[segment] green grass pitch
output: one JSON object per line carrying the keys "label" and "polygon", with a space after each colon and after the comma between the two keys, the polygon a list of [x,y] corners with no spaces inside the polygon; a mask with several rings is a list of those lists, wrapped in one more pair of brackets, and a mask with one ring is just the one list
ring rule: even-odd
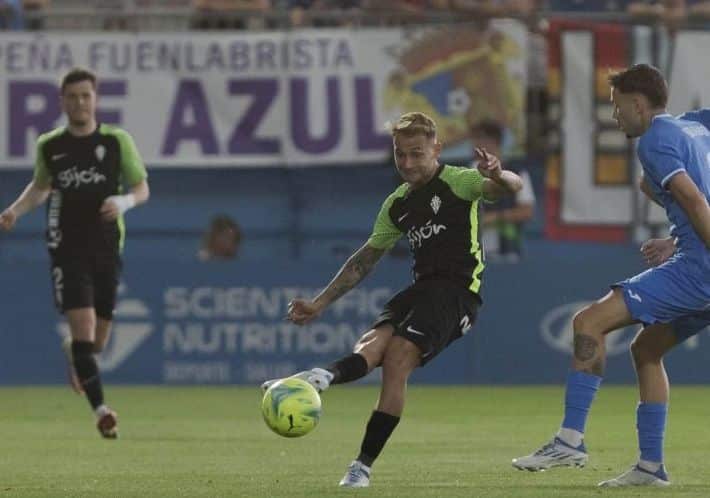
{"label": "green grass pitch", "polygon": [[587,442],[592,458],[585,469],[556,469],[540,473],[519,472],[510,466],[510,458],[530,452],[554,434],[561,417],[561,387],[410,387],[404,417],[374,468],[370,489],[339,489],[337,483],[359,448],[364,426],[378,393],[375,387],[334,387],[323,395],[323,419],[313,433],[298,439],[281,438],[267,429],[259,413],[260,395],[257,388],[107,387],[108,400],[119,412],[121,438],[116,441],[101,441],[85,401],[65,388],[0,388],[0,498],[9,497],[310,497],[364,496],[369,497],[502,497],[710,497],[710,387],[674,387],[666,441],[666,460],[673,485],[666,489],[598,489],[595,484],[628,468],[636,459],[635,410],[637,399],[636,388],[603,386],[588,423]]}

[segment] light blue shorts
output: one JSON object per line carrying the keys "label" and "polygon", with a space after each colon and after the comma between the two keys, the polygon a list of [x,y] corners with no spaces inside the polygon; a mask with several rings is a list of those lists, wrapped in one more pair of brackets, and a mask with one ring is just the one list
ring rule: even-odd
{"label": "light blue shorts", "polygon": [[688,260],[681,255],[676,255],[665,263],[626,280],[613,284],[611,288],[621,288],[626,305],[633,318],[647,325],[659,323],[672,325],[676,338],[681,342],[701,331],[710,324],[710,279],[704,278],[705,272],[696,264]]}

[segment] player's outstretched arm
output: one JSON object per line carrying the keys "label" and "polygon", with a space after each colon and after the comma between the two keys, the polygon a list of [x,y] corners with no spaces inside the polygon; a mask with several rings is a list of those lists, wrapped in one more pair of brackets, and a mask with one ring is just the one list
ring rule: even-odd
{"label": "player's outstretched arm", "polygon": [[710,249],[710,207],[705,197],[687,174],[683,172],[677,174],[671,178],[668,184],[668,188],[676,201],[686,213],[698,235],[705,244],[708,249]]}
{"label": "player's outstretched arm", "polygon": [[289,305],[287,318],[291,321],[300,325],[308,323],[320,315],[325,308],[357,285],[374,267],[386,251],[382,249],[373,248],[366,243],[348,259],[325,289],[311,301],[298,299],[293,300]]}
{"label": "player's outstretched arm", "polygon": [[483,183],[483,194],[485,199],[491,201],[497,200],[507,195],[511,195],[520,191],[523,186],[522,179],[516,174],[511,171],[502,169],[500,159],[489,153],[484,149],[476,148],[474,152],[474,158],[477,162],[477,169],[486,179]]}
{"label": "player's outstretched arm", "polygon": [[6,209],[0,215],[0,230],[9,230],[13,228],[18,218],[45,202],[51,190],[51,186],[42,184],[33,179],[27,186],[17,199]]}

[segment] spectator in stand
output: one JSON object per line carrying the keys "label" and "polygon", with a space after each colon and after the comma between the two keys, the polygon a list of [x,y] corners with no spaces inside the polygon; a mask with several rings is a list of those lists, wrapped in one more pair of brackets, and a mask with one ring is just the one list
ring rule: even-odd
{"label": "spectator in stand", "polygon": [[223,30],[260,28],[264,28],[264,15],[271,7],[271,0],[194,0],[193,7],[197,13],[192,24],[194,29],[219,29]]}
{"label": "spectator in stand", "polygon": [[[300,27],[310,25],[321,26],[341,26],[350,24],[352,20],[353,15],[358,13],[362,5],[362,0],[280,0],[276,5],[288,11],[289,19],[289,23],[291,27]],[[315,12],[317,20],[315,22],[311,22],[307,13],[307,12]]]}
{"label": "spectator in stand", "polygon": [[699,0],[701,1],[689,2],[687,14],[688,13],[690,20],[702,20],[706,21],[710,19],[710,0]]}
{"label": "spectator in stand", "polygon": [[[534,213],[535,197],[529,173],[522,167],[511,167],[507,165],[505,167],[518,174],[522,182],[522,189],[515,194],[496,203],[492,204],[487,203],[482,206],[482,237],[486,258],[492,261],[516,263],[520,261],[523,251],[524,224],[532,219]],[[501,157],[504,132],[502,127],[498,122],[491,120],[483,120],[471,126],[470,133],[474,148],[480,148],[497,157]]]}
{"label": "spectator in stand", "polygon": [[0,0],[0,30],[23,30],[24,26],[23,9],[22,10],[21,0]]}
{"label": "spectator in stand", "polygon": [[198,253],[198,259],[201,261],[224,261],[233,259],[236,257],[242,238],[242,233],[237,223],[229,216],[225,214],[218,214],[212,218],[208,230],[203,237],[202,245]]}
{"label": "spectator in stand", "polygon": [[451,7],[456,11],[473,15],[492,17],[527,17],[533,13],[537,0],[450,0]]}
{"label": "spectator in stand", "polygon": [[684,23],[687,17],[687,3],[696,3],[691,0],[687,2],[684,0],[636,0],[628,4],[626,10],[632,17],[649,21],[656,21],[665,24],[671,32],[675,32],[678,28],[680,24]]}

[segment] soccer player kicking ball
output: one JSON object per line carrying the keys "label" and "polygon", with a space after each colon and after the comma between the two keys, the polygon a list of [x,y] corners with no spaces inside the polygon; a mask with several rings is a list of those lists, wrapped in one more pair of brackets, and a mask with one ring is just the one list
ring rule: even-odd
{"label": "soccer player kicking ball", "polygon": [[631,278],[612,285],[612,291],[598,301],[579,312],[574,319],[574,357],[566,385],[564,418],[561,427],[552,441],[530,455],[512,460],[513,467],[534,471],[559,466],[583,466],[589,458],[583,441],[586,418],[603,376],[605,364],[605,334],[638,322],[643,325],[630,347],[639,384],[640,400],[637,410],[637,425],[640,456],[636,465],[616,478],[601,482],[600,486],[610,487],[640,485],[665,486],[670,484],[663,461],[663,442],[669,395],[669,385],[662,357],[676,345],[699,332],[710,323],[710,228],[710,129],[710,111],[688,113],[677,119],[665,112],[668,94],[667,85],[659,70],[651,66],[640,63],[609,77],[615,119],[629,138],[640,137],[637,153],[645,172],[640,188],[652,200],[665,208],[676,244],[675,252],[667,259],[671,241],[651,240],[641,248],[647,262],[659,265]]}
{"label": "soccer player kicking ball", "polygon": [[[15,202],[0,214],[0,229],[10,230],[19,217],[42,204],[49,198],[46,238],[51,261],[54,300],[58,310],[66,316],[72,339],[64,344],[76,390],[84,392],[97,417],[97,427],[103,438],[117,438],[117,415],[105,404],[97,362],[94,355],[102,350],[109,338],[121,266],[121,252],[124,236],[123,213],[134,206],[146,202],[149,196],[146,170],[130,135],[121,129],[96,123],[96,76],[86,69],[73,69],[63,79],[61,85],[61,104],[69,125],[42,135],[37,139],[37,155],[33,179]],[[130,193],[121,196],[123,182],[130,186]]]}
{"label": "soccer player kicking ball", "polygon": [[[326,288],[312,300],[296,299],[289,304],[288,319],[299,325],[309,323],[320,315],[326,307],[358,284],[402,235],[406,234],[414,257],[414,283],[391,299],[373,326],[356,343],[353,353],[324,368],[317,368],[296,374],[322,392],[331,384],[341,384],[361,378],[377,367],[382,367],[382,384],[378,403],[367,424],[359,455],[351,464],[339,485],[347,487],[364,487],[369,485],[371,467],[400,420],[404,405],[407,379],[415,368],[426,364],[473,325],[481,302],[479,295],[484,264],[482,248],[479,241],[478,203],[481,198],[490,200],[519,191],[522,185],[520,178],[512,172],[502,170],[500,160],[480,149],[476,151],[477,169],[440,165],[438,161],[441,145],[437,139],[435,123],[425,114],[412,112],[401,116],[391,129],[396,167],[404,182],[384,202],[375,222],[372,234],[365,244],[351,256]],[[263,383],[264,390],[276,380]]]}

